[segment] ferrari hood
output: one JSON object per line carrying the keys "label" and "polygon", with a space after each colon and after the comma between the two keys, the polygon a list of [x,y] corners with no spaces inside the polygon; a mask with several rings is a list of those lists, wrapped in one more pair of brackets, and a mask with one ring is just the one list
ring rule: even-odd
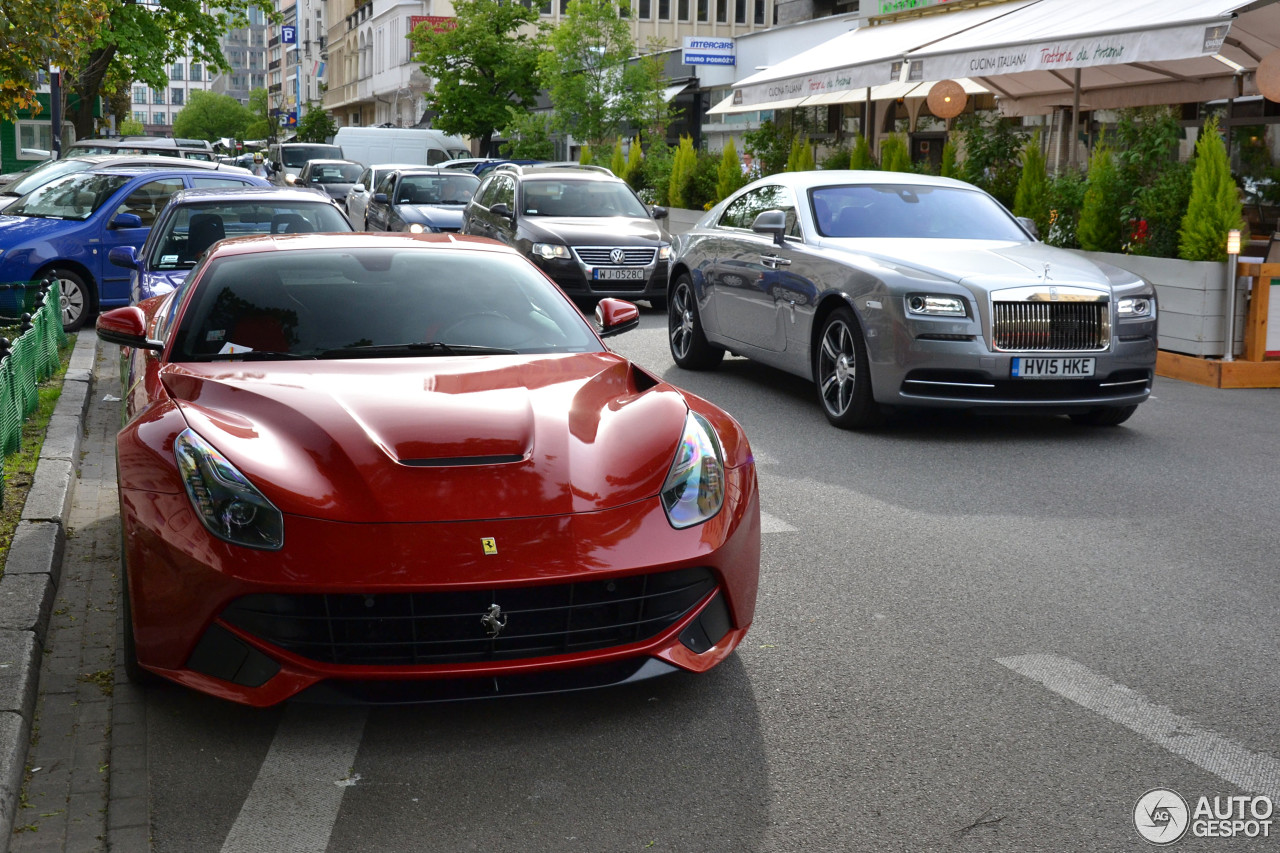
{"label": "ferrari hood", "polygon": [[1036,284],[1044,280],[1056,285],[1071,285],[1106,289],[1113,285],[1134,281],[1137,276],[1116,268],[1105,269],[1084,256],[1041,243],[1023,243],[999,241],[925,239],[830,239],[823,244],[865,256],[872,262],[910,273],[914,271],[987,290]]}
{"label": "ferrari hood", "polygon": [[219,450],[283,512],[350,522],[429,522],[542,516],[603,510],[654,496],[661,488],[681,436],[688,405],[675,388],[635,374],[629,362],[608,352],[573,355],[392,359],[283,363],[220,363],[171,365],[162,372],[163,384],[193,429]]}

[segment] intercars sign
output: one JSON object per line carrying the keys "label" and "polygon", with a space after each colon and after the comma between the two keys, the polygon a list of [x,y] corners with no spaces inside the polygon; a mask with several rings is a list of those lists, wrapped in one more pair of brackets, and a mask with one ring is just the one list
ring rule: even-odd
{"label": "intercars sign", "polygon": [[736,65],[735,41],[730,38],[696,37],[684,37],[682,56],[682,63],[686,65]]}

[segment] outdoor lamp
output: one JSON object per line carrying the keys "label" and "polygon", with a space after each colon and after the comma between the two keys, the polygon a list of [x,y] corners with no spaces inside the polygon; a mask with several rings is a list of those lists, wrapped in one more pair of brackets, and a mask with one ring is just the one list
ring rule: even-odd
{"label": "outdoor lamp", "polygon": [[1228,230],[1226,251],[1228,256],[1225,315],[1224,350],[1223,361],[1230,362],[1234,360],[1235,297],[1236,293],[1238,256],[1240,251],[1240,229]]}

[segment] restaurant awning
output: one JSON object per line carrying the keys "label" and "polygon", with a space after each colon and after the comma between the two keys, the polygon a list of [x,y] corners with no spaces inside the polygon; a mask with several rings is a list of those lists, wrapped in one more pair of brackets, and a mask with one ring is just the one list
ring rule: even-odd
{"label": "restaurant awning", "polygon": [[[842,90],[770,104],[742,106],[734,103],[734,96],[730,95],[708,110],[708,114],[723,114],[749,112],[764,110],[819,106],[843,103],[861,103],[868,100],[877,101],[911,97],[925,97],[936,81],[889,82],[878,86]],[[968,78],[960,78],[956,81],[970,95],[989,92],[983,86]]]}
{"label": "restaurant awning", "polygon": [[1084,94],[1083,109],[1201,101],[1250,93],[1251,75],[1261,58],[1280,48],[1280,4],[1273,0],[1012,0],[1006,2],[932,14],[852,30],[737,82],[732,96],[712,107],[711,113],[743,112],[862,100],[871,86],[873,100],[900,96],[875,87],[918,81],[917,95],[927,94],[926,81],[967,78],[1001,97],[1001,110],[1007,114],[1027,114],[1071,104],[1078,91]]}
{"label": "restaurant awning", "polygon": [[[1040,0],[1014,0],[1010,2],[973,8],[851,30],[735,83],[732,105],[739,111],[789,108],[800,105],[805,99],[840,92],[859,92],[864,97],[866,88],[897,82],[909,82],[901,60],[911,50],[939,40],[961,29],[966,29],[1005,15]],[[922,82],[924,78],[912,76],[912,80]]]}
{"label": "restaurant awning", "polygon": [[1037,0],[1017,10],[912,49],[904,58],[913,64],[912,73],[935,79],[969,75],[1000,96],[1002,113],[1029,114],[1072,103],[1078,89],[1084,110],[1209,100],[1243,94],[1244,79],[1265,55],[1280,47],[1280,6],[1271,0],[1048,0]]}

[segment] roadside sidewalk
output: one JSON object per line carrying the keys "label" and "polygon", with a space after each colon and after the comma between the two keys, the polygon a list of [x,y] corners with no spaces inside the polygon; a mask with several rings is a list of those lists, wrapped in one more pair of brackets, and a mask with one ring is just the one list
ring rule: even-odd
{"label": "roadside sidewalk", "polygon": [[113,439],[120,423],[118,348],[99,345],[91,329],[78,335],[61,396],[50,423],[33,484],[0,584],[0,763],[0,849],[26,853],[33,851],[146,851],[150,844],[142,696],[116,665],[119,531]]}

